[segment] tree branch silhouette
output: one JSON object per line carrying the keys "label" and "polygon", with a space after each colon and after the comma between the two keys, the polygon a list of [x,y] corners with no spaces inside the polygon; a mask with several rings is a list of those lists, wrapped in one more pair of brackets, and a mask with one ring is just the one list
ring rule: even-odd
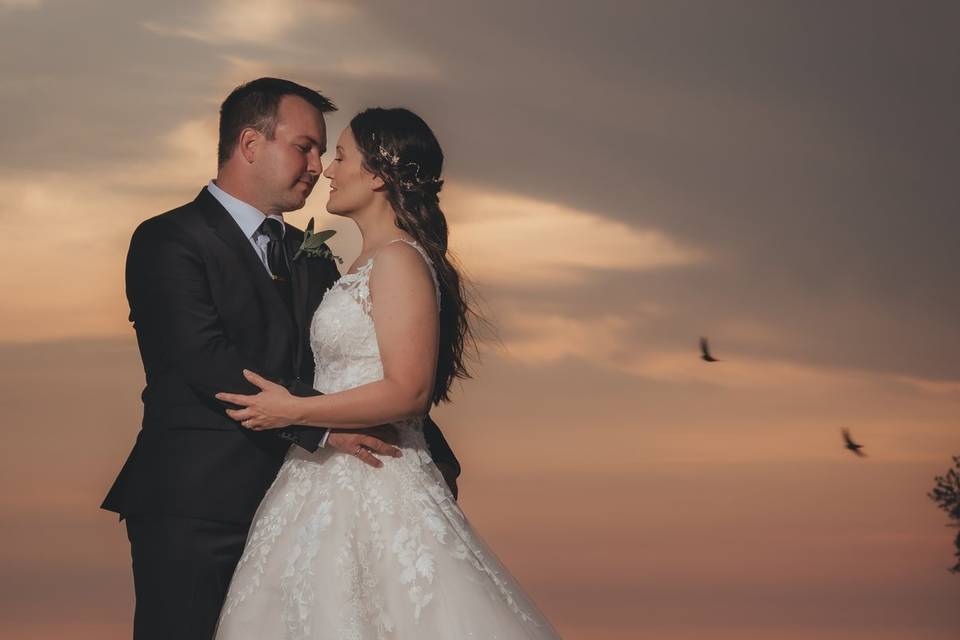
{"label": "tree branch silhouette", "polygon": [[[935,476],[936,486],[926,495],[936,503],[939,508],[947,512],[948,516],[953,522],[947,526],[960,528],[960,456],[953,456],[954,466],[944,476]],[[960,573],[960,531],[954,540],[957,562],[949,570],[953,573]]]}

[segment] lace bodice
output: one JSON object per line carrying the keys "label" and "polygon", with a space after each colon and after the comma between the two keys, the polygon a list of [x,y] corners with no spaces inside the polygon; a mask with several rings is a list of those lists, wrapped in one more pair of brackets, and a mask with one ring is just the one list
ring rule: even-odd
{"label": "lace bodice", "polygon": [[[369,278],[377,255],[373,255],[354,272],[345,274],[328,290],[313,317],[310,329],[310,340],[315,362],[314,388],[324,393],[332,393],[382,379],[383,372],[374,325],[371,315],[372,305],[369,288]],[[440,300],[439,284],[432,262],[418,242],[398,239],[387,244],[403,241],[416,249],[427,263],[433,279],[439,308]]]}

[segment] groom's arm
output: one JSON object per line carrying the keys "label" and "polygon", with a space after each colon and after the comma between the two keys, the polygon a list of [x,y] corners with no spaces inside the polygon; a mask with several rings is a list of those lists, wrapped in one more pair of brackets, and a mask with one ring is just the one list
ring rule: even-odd
{"label": "groom's arm", "polygon": [[429,415],[425,417],[424,430],[424,435],[433,460],[443,475],[455,498],[458,496],[457,479],[461,473],[461,468],[460,464],[439,428]]}
{"label": "groom's arm", "polygon": [[[154,218],[140,225],[133,236],[127,258],[126,287],[131,313],[145,356],[155,366],[161,363],[174,368],[199,395],[226,408],[230,406],[215,399],[214,394],[223,391],[242,394],[256,394],[259,390],[242,376],[242,369],[248,369],[269,376],[271,372],[244,356],[226,336],[221,319],[209,293],[209,283],[199,251],[191,239],[171,222],[162,218]],[[278,430],[279,436],[313,452],[320,444],[327,430],[303,427]],[[309,395],[302,389],[297,389],[296,395]]]}
{"label": "groom's arm", "polygon": [[454,473],[454,477],[458,477],[461,473],[461,468],[460,464],[439,428],[429,415],[425,417],[424,430],[424,435],[433,460],[437,465],[444,464],[450,466]]}

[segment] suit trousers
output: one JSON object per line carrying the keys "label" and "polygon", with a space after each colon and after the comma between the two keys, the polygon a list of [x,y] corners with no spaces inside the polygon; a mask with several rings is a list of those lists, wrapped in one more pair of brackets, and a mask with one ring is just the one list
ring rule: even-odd
{"label": "suit trousers", "polygon": [[156,515],[132,515],[125,518],[130,543],[136,601],[133,640],[211,640],[233,573],[242,553],[250,524],[227,523],[190,518]]}

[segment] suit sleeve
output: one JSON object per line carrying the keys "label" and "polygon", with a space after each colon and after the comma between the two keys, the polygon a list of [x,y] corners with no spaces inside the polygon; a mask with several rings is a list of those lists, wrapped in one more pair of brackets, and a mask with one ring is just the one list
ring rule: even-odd
{"label": "suit sleeve", "polygon": [[439,428],[429,415],[425,418],[424,429],[424,435],[432,457],[435,463],[443,463],[451,466],[454,470],[457,478],[461,473],[461,468],[460,464]]}
{"label": "suit sleeve", "polygon": [[[248,369],[276,379],[276,372],[264,371],[260,363],[250,361],[227,338],[218,312],[212,300],[205,268],[198,249],[184,233],[168,221],[153,218],[139,226],[133,236],[127,258],[126,287],[131,319],[141,341],[141,349],[152,351],[149,360],[154,366],[173,367],[197,393],[215,402],[214,394],[223,391],[241,394],[255,394],[259,390],[242,376],[242,369]],[[307,428],[278,431],[278,436],[297,444]],[[323,435],[324,429],[310,429],[316,432],[312,451]],[[304,442],[304,448],[308,448],[312,442]]]}

